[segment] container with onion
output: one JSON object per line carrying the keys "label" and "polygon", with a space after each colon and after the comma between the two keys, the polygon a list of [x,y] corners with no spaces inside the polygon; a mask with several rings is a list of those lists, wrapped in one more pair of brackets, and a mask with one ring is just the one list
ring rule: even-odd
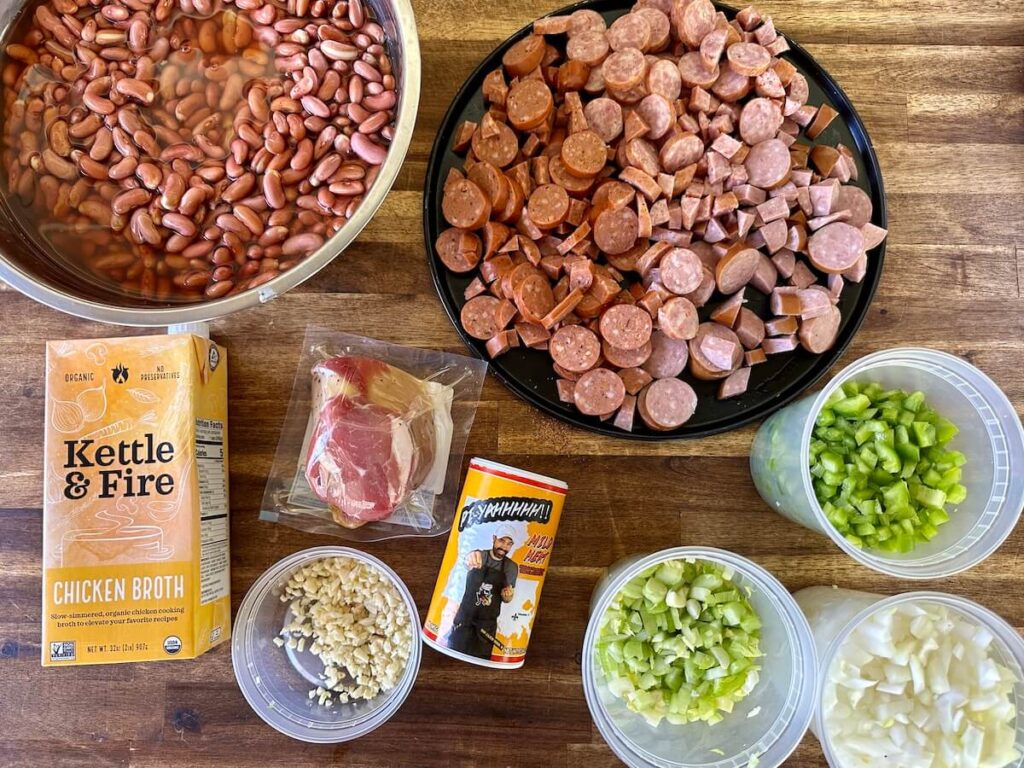
{"label": "container with onion", "polygon": [[889,768],[1018,768],[1024,764],[1024,639],[1002,619],[977,603],[945,593],[917,592],[889,597],[831,587],[810,587],[794,595],[812,627],[819,658],[818,703],[811,729],[819,740],[831,768],[882,766]]}

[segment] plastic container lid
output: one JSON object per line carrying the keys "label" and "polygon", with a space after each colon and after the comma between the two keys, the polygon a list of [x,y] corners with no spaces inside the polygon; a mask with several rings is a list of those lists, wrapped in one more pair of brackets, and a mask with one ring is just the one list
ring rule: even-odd
{"label": "plastic container lid", "polygon": [[[803,738],[814,712],[817,663],[813,640],[808,623],[787,589],[769,573],[749,560],[724,550],[699,547],[678,547],[635,559],[616,569],[595,589],[583,650],[583,673],[584,691],[592,717],[608,745],[622,761],[633,768],[740,768],[757,756],[759,768],[781,766]],[[711,727],[701,722],[678,726],[664,721],[655,728],[607,691],[594,651],[600,618],[627,581],[648,568],[666,560],[689,558],[710,561],[733,569],[738,586],[751,588],[750,602],[763,623],[761,645],[764,655],[759,685],[721,722]]]}
{"label": "plastic container lid", "polygon": [[[312,743],[338,743],[358,738],[379,727],[398,711],[410,692],[417,676],[421,658],[420,627],[418,612],[410,592],[395,572],[379,559],[354,549],[335,546],[325,546],[301,551],[279,561],[264,572],[246,594],[235,620],[232,641],[232,661],[237,682],[248,703],[263,720],[280,732],[293,738]],[[322,706],[309,698],[309,691],[317,685],[316,671],[323,667],[312,653],[277,647],[273,642],[290,618],[290,605],[280,600],[284,586],[295,571],[313,561],[338,556],[350,557],[375,567],[388,576],[402,595],[410,616],[412,645],[404,674],[396,687],[372,700]]]}

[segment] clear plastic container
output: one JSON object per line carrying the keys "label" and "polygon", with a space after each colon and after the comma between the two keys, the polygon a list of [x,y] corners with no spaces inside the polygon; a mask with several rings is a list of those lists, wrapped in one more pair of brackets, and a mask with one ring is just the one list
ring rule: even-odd
{"label": "clear plastic container", "polygon": [[[809,626],[789,592],[771,574],[749,560],[724,550],[699,547],[680,547],[618,561],[595,587],[582,657],[584,691],[590,712],[603,738],[616,755],[631,768],[741,768],[757,756],[759,768],[773,768],[782,765],[803,738],[813,713],[817,663]],[[763,623],[761,645],[764,655],[760,679],[755,689],[721,722],[711,727],[701,722],[678,726],[664,721],[655,728],[609,693],[594,651],[601,617],[622,587],[637,574],[658,563],[679,558],[693,558],[731,567],[735,572],[734,580],[741,588],[750,587],[750,602]]]}
{"label": "clear plastic container", "polygon": [[[871,354],[849,365],[820,392],[799,400],[773,414],[758,430],[751,449],[750,466],[755,485],[762,498],[782,515],[808,528],[828,536],[853,559],[884,574],[909,579],[935,579],[955,574],[981,562],[1000,546],[1018,522],[1024,502],[1024,430],[1011,402],[989,377],[959,357],[924,348],[897,348]],[[815,419],[824,402],[837,387],[849,380],[880,383],[883,387],[925,392],[927,403],[961,429],[950,445],[966,455],[962,482],[968,489],[967,499],[950,512],[951,518],[932,541],[919,544],[910,553],[900,554],[858,549],[843,538],[825,516],[815,496],[809,469],[809,446]]]}
{"label": "clear plastic container", "polygon": [[[237,682],[250,706],[266,722],[277,730],[293,738],[312,743],[338,743],[358,738],[377,728],[395,714],[407,697],[417,676],[421,658],[420,627],[418,612],[410,592],[395,572],[379,559],[354,549],[336,546],[325,546],[301,551],[281,560],[264,572],[246,594],[236,617],[232,641],[232,661]],[[287,582],[296,570],[316,560],[346,555],[375,567],[390,578],[403,596],[412,624],[412,644],[406,669],[397,686],[372,700],[342,704],[335,702],[331,708],[319,705],[307,695],[318,683],[317,676],[323,666],[313,653],[278,647],[272,642],[291,617],[289,605],[279,599]]]}
{"label": "clear plastic container", "polygon": [[[1015,673],[1019,681],[1024,681],[1024,640],[1005,620],[977,603],[950,594],[919,591],[890,597],[869,593],[817,585],[798,591],[794,597],[810,624],[820,662],[815,710],[811,730],[818,739],[829,765],[833,768],[847,768],[837,756],[826,729],[822,704],[828,680],[828,672],[837,653],[857,626],[880,610],[910,603],[928,603],[941,605],[968,621],[985,628],[994,636],[993,655],[995,661]],[[1015,725],[1017,751],[1024,755],[1024,682],[1017,682],[1012,694],[1018,714]],[[1024,764],[1024,756],[1010,764],[1006,768],[1021,768]]]}

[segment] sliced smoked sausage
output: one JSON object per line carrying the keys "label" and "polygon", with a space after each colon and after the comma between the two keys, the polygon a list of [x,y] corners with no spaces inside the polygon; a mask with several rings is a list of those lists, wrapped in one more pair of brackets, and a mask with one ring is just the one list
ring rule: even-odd
{"label": "sliced smoked sausage", "polygon": [[737,248],[725,254],[717,263],[715,269],[715,280],[719,291],[724,294],[730,295],[738,291],[750,281],[758,267],[761,255],[757,250],[750,248]]}
{"label": "sliced smoked sausage", "polygon": [[612,413],[621,406],[625,397],[625,386],[621,378],[614,372],[605,368],[596,368],[583,374],[576,383],[574,389],[574,395],[575,405],[582,414],[593,416],[602,416]]}
{"label": "sliced smoked sausage", "polygon": [[508,93],[506,105],[508,120],[517,130],[526,131],[536,128],[545,122],[554,109],[554,103],[550,88],[541,80],[532,78],[519,81],[512,86]]}
{"label": "sliced smoked sausage", "polygon": [[590,129],[578,132],[566,137],[561,146],[560,157],[566,168],[570,173],[578,177],[593,177],[604,168],[607,158],[607,151],[605,143],[597,133]]}
{"label": "sliced smoked sausage", "polygon": [[651,338],[651,353],[645,363],[640,367],[655,379],[666,378],[673,378],[681,374],[686,367],[689,357],[688,342],[671,338],[662,331],[654,331]]}
{"label": "sliced smoked sausage", "polygon": [[521,77],[528,74],[540,66],[544,56],[546,45],[544,37],[539,35],[530,35],[517,42],[503,55],[502,63],[509,74],[516,77]]}
{"label": "sliced smoked sausage", "polygon": [[789,177],[791,166],[791,159],[788,146],[781,140],[776,138],[770,138],[752,146],[743,163],[747,172],[749,184],[766,189],[773,188],[785,182]]}
{"label": "sliced smoked sausage", "polygon": [[833,346],[837,337],[841,321],[841,313],[835,305],[829,307],[825,314],[812,318],[801,320],[798,336],[801,345],[809,352],[816,354],[823,353]]}
{"label": "sliced smoked sausage", "polygon": [[629,207],[603,211],[599,214],[594,223],[593,228],[594,241],[600,250],[608,254],[615,255],[622,254],[634,247],[638,236],[639,224],[637,214]]}
{"label": "sliced smoked sausage", "polygon": [[697,290],[703,278],[703,266],[698,255],[691,250],[684,248],[671,248],[662,258],[659,265],[661,281],[666,289],[679,296],[683,296]]}
{"label": "sliced smoked sausage", "polygon": [[[693,414],[697,398],[685,381],[718,380],[719,398],[735,398],[749,385],[770,389],[771,371],[750,367],[801,347],[810,355],[834,347],[843,318],[838,305],[844,284],[866,279],[869,253],[887,234],[873,219],[872,187],[856,188],[858,162],[846,146],[829,146],[823,126],[840,116],[796,68],[770,18],[753,9],[719,11],[713,0],[636,0],[628,11],[606,18],[590,8],[541,19],[503,55],[503,67],[490,73],[482,89],[485,113],[461,124],[452,149],[465,159],[446,173],[441,205],[444,222],[433,248],[449,273],[461,275],[464,333],[479,339],[493,357],[521,343],[529,357],[548,353],[561,400],[624,431],[675,429]],[[349,189],[347,166],[323,186]],[[739,407],[739,398],[717,407]]]}
{"label": "sliced smoked sausage", "polygon": [[781,127],[784,118],[780,106],[770,99],[758,97],[750,100],[744,106],[740,114],[739,127],[740,134],[743,141],[750,145],[754,145],[766,140],[774,138]]}
{"label": "sliced smoked sausage", "polygon": [[570,204],[568,194],[564,188],[556,184],[549,183],[537,187],[530,196],[527,209],[530,220],[542,229],[552,229],[563,223],[568,215]]}
{"label": "sliced smoked sausage", "polygon": [[678,428],[692,417],[697,405],[697,396],[690,385],[678,378],[665,378],[655,380],[644,389],[639,396],[637,406],[642,419],[650,428],[661,431],[667,431]]}
{"label": "sliced smoked sausage", "polygon": [[489,340],[501,330],[498,319],[499,299],[492,296],[478,296],[469,300],[462,308],[460,315],[461,324],[468,334],[474,338],[482,340]]}
{"label": "sliced smoked sausage", "polygon": [[[697,379],[708,380],[724,378],[738,368],[743,356],[741,343],[733,331],[717,323],[708,322],[699,324],[697,335],[689,341],[690,371]],[[708,352],[709,348],[712,352],[729,350],[729,368],[720,367],[715,363],[722,362],[713,357],[709,359]],[[705,339],[710,336],[716,340],[705,345]]]}
{"label": "sliced smoked sausage", "polygon": [[845,222],[833,222],[823,227],[810,236],[807,243],[808,256],[815,267],[824,272],[831,273],[840,273],[853,267],[864,250],[864,240],[862,232],[857,228]]}
{"label": "sliced smoked sausage", "polygon": [[460,179],[446,187],[443,194],[442,203],[442,210],[446,220],[454,227],[462,229],[474,229],[481,228],[489,219],[491,212],[491,203],[480,187],[468,179]]}
{"label": "sliced smoked sausage", "polygon": [[639,306],[627,304],[619,304],[611,307],[602,314],[599,323],[599,327],[602,337],[612,345],[624,350],[633,350],[638,349],[649,342],[652,331],[652,320],[650,315]]}
{"label": "sliced smoked sausage", "polygon": [[478,264],[480,260],[482,247],[480,239],[475,233],[452,227],[443,231],[438,237],[435,243],[435,249],[443,264],[451,271],[460,274],[471,272]]}
{"label": "sliced smoked sausage", "polygon": [[591,369],[598,364],[601,354],[601,344],[596,334],[587,328],[575,324],[558,329],[553,335],[549,343],[549,351],[554,362],[566,370],[575,373],[581,373]]}

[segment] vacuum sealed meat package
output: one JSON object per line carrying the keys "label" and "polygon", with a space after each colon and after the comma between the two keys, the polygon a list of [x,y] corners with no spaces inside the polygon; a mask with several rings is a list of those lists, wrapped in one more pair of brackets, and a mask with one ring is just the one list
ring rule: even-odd
{"label": "vacuum sealed meat package", "polygon": [[313,328],[308,330],[289,408],[261,510],[261,518],[312,532],[329,533],[360,542],[404,536],[436,535],[449,529],[454,507],[442,501],[447,494],[455,497],[465,444],[473,420],[486,367],[484,361]]}
{"label": "vacuum sealed meat package", "polygon": [[316,364],[312,372],[313,419],[315,424],[306,455],[305,476],[314,494],[328,505],[337,523],[352,528],[388,517],[416,488],[441,493],[444,481],[444,467],[451,443],[452,421],[450,413],[452,389],[436,382],[422,380],[382,361],[360,356],[337,356]]}

